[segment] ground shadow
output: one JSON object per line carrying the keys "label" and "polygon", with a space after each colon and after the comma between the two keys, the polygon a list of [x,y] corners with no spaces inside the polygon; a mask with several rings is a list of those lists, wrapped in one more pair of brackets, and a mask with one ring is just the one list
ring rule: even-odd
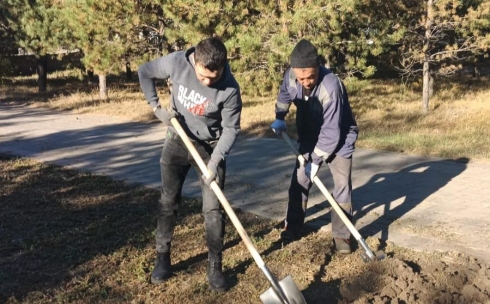
{"label": "ground shadow", "polygon": [[[58,132],[34,137],[30,128],[22,129],[20,119],[37,121],[40,125],[57,123],[51,112],[20,107],[21,111],[2,116],[0,127],[3,131],[0,151],[6,153],[29,157],[88,172],[102,172],[112,177],[85,175],[77,178],[70,173],[59,173],[66,179],[57,180],[51,171],[64,169],[45,168],[34,174],[35,178],[16,182],[16,188],[11,194],[0,196],[1,206],[0,234],[4,240],[0,253],[1,273],[0,302],[12,296],[21,299],[32,291],[47,290],[58,285],[72,276],[75,268],[99,255],[109,254],[127,245],[139,248],[155,240],[152,234],[156,224],[155,214],[157,197],[149,197],[140,201],[135,201],[135,194],[143,183],[158,186],[160,178],[158,164],[161,140],[138,142],[127,142],[128,138],[138,138],[150,124],[127,123],[83,128],[60,125],[55,126]],[[52,189],[42,192],[44,185],[49,185]],[[130,186],[132,190],[123,190],[122,186]],[[85,203],[73,204],[86,199]],[[115,141],[115,146],[106,144]]]}
{"label": "ground shadow", "polygon": [[[44,294],[70,280],[75,276],[84,276],[83,271],[76,268],[101,255],[109,255],[126,246],[134,248],[144,249],[154,242],[154,230],[156,226],[156,205],[160,192],[137,186],[129,186],[125,183],[107,177],[88,174],[81,174],[77,171],[55,166],[30,167],[26,164],[4,172],[13,178],[2,181],[8,192],[0,197],[0,228],[3,247],[0,251],[0,277],[3,283],[0,287],[0,301],[14,298],[22,302],[24,297],[35,291]],[[260,226],[257,226],[257,216],[242,214],[236,210],[246,231],[254,227],[253,232],[248,235],[252,238],[262,238],[276,228],[267,220],[259,220]],[[179,205],[178,224],[187,217],[201,213],[202,206],[199,200],[187,199]],[[207,251],[173,264],[173,271],[186,271],[207,260]],[[243,272],[255,261],[250,257],[232,269],[226,271],[232,287],[238,282],[238,275]],[[241,242],[241,238],[237,236],[229,239],[225,242],[225,249],[233,248]],[[275,242],[261,254],[266,255],[280,248],[280,242]],[[18,158],[15,156],[0,154],[0,161]],[[227,219],[227,230],[235,229]],[[145,269],[149,278],[150,269]]]}
{"label": "ground shadow", "polygon": [[[49,111],[32,109],[26,109],[7,115],[2,116],[0,127],[9,132],[2,138],[0,151],[30,157],[68,167],[110,176],[118,180],[124,180],[130,183],[141,184],[158,188],[160,179],[159,162],[160,150],[163,143],[163,138],[154,138],[146,140],[133,140],[143,137],[155,124],[130,122],[115,124],[100,125],[84,127],[78,126],[81,119],[76,115],[72,115],[70,121],[58,121],[55,114]],[[24,122],[42,128],[45,124],[54,129],[54,132],[36,136],[29,128],[18,126]],[[164,130],[159,128],[154,131],[164,137]],[[62,123],[67,125],[56,125]]]}
{"label": "ground shadow", "polygon": [[322,279],[326,271],[327,266],[331,261],[333,257],[329,254],[325,254],[325,260],[320,269],[314,276],[313,282],[305,289],[302,292],[306,302],[311,304],[330,303],[334,304],[333,300],[341,299],[340,289],[340,285],[341,281],[339,279],[335,280],[332,280],[327,283],[323,282]]}
{"label": "ground shadow", "polygon": [[[469,160],[465,158],[450,160],[431,158],[410,156],[397,157],[396,154],[371,151],[358,152],[355,158],[353,173],[353,177],[355,181],[357,172],[361,172],[362,177],[371,176],[367,181],[353,190],[353,209],[355,215],[353,223],[362,236],[379,235],[381,239],[381,249],[389,238],[389,228],[395,221],[415,208],[431,195],[438,191],[454,178],[461,174],[466,168]],[[330,223],[332,209],[330,204],[314,184],[311,190],[321,197],[322,202],[308,206],[306,213],[308,218],[306,225],[315,233]],[[333,190],[333,183],[330,172],[324,168],[321,178],[327,189]],[[353,250],[362,249],[352,237]],[[385,172],[371,175],[364,171],[375,172]],[[355,224],[358,219],[362,219],[358,225]],[[371,213],[368,218],[367,213]]]}
{"label": "ground shadow", "polygon": [[[465,158],[454,160],[418,161],[414,164],[403,166],[400,170],[375,174],[363,185],[353,190],[353,211],[355,215],[353,222],[362,218],[371,212],[377,215],[376,219],[359,229],[360,235],[372,235],[379,234],[381,239],[385,241],[389,239],[389,226],[395,221],[415,208],[431,195],[439,190],[465,170],[469,159]],[[330,222],[331,209],[330,211],[308,222],[309,226],[317,230]],[[307,215],[314,214],[332,206],[325,200],[307,209]],[[329,179],[326,184],[329,190],[333,189],[333,185]],[[355,178],[356,170],[352,169],[353,178]],[[362,158],[355,161],[362,163]]]}
{"label": "ground shadow", "polygon": [[[122,182],[115,181],[106,177],[83,174],[57,166],[30,167],[19,161],[18,168],[6,171],[12,178],[2,178],[0,226],[2,245],[0,252],[0,276],[2,283],[0,287],[0,302],[12,297],[20,301],[29,293],[35,291],[46,292],[77,275],[77,267],[101,255],[109,255],[120,248],[128,245],[135,248],[143,248],[153,240],[152,232],[155,226],[157,191],[150,192],[139,187],[128,187]],[[1,155],[2,162],[12,157]]]}
{"label": "ground shadow", "polygon": [[356,199],[353,207],[356,213],[356,217],[361,217],[366,214],[375,209],[380,210],[381,216],[364,227],[360,231],[361,234],[371,235],[381,233],[381,240],[389,240],[388,228],[393,222],[413,209],[431,195],[443,187],[454,178],[462,173],[466,168],[469,159],[465,158],[460,158],[455,161],[445,160],[428,161],[419,163],[405,167],[396,172],[376,174],[364,185],[356,189],[355,194]]}

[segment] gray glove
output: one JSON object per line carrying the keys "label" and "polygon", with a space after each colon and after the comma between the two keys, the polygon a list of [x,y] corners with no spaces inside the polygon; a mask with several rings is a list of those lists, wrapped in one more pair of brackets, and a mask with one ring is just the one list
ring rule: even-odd
{"label": "gray glove", "polygon": [[316,176],[323,161],[323,158],[318,156],[314,151],[310,155],[310,159],[305,168],[306,175],[310,178],[311,182],[314,178]]}
{"label": "gray glove", "polygon": [[170,119],[176,117],[176,114],[165,109],[160,106],[156,106],[158,107],[154,108],[154,113],[157,118],[166,126],[171,126]]}
{"label": "gray glove", "polygon": [[317,174],[319,170],[320,165],[310,162],[308,162],[305,167],[305,172],[308,177],[311,180],[309,181],[313,181],[314,178]]}
{"label": "gray glove", "polygon": [[210,186],[211,182],[215,180],[217,177],[217,171],[219,163],[213,160],[210,160],[207,165],[207,168],[210,173],[209,177],[205,178],[207,177],[204,175],[202,177],[207,185]]}
{"label": "gray glove", "polygon": [[311,163],[312,163],[318,166],[322,163],[324,159],[322,159],[324,158],[319,156],[314,152],[313,151],[310,155],[310,159]]}

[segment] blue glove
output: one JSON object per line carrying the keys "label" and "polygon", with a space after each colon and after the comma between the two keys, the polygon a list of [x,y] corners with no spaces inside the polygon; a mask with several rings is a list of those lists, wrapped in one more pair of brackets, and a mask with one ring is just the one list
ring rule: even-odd
{"label": "blue glove", "polygon": [[284,120],[278,119],[276,119],[270,126],[273,131],[276,135],[280,136],[282,131],[286,131],[287,130],[287,126]]}
{"label": "blue glove", "polygon": [[176,117],[176,114],[165,109],[160,106],[158,106],[154,108],[154,113],[157,118],[166,126],[171,126],[170,119]]}
{"label": "blue glove", "polygon": [[220,162],[215,162],[217,161],[210,160],[207,165],[207,168],[210,174],[206,179],[206,176],[204,174],[202,177],[207,185],[210,186],[211,182],[215,180],[217,176],[217,171],[219,163]]}

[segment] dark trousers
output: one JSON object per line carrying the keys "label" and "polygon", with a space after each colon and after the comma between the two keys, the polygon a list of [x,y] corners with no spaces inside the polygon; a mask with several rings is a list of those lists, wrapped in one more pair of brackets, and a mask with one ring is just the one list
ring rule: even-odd
{"label": "dark trousers", "polygon": [[[161,196],[158,207],[156,241],[156,248],[157,252],[166,252],[170,251],[178,207],[181,201],[181,197],[182,187],[191,165],[197,170],[201,185],[203,203],[202,210],[204,217],[206,240],[208,251],[208,258],[212,261],[221,261],[223,248],[224,236],[224,213],[218,199],[211,188],[206,185],[201,177],[202,173],[191,155],[181,140],[172,135],[172,131],[168,131],[166,140],[163,146],[160,162],[162,187],[161,188]],[[205,164],[207,164],[214,147],[208,144],[194,142],[194,145],[202,158]],[[226,164],[223,159],[218,168],[218,184],[223,190]]]}
{"label": "dark trousers", "polygon": [[[285,223],[286,229],[296,234],[300,232],[304,223],[309,193],[312,186],[312,182],[305,172],[305,166],[300,164],[297,160],[292,176],[289,192],[289,198]],[[351,180],[352,158],[342,158],[333,154],[327,161],[334,183],[334,189],[332,195],[339,205],[344,211],[348,218],[352,221],[352,184]],[[332,232],[334,238],[342,238],[346,239],[350,238],[350,232],[335,211],[332,209],[331,214]],[[308,160],[310,154],[313,150],[314,146],[299,146],[300,153]]]}

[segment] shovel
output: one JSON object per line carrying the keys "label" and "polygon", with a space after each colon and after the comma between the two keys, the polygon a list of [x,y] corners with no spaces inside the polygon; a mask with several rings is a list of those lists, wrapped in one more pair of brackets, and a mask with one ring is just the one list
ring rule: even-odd
{"label": "shovel", "polygon": [[[232,208],[230,204],[225,197],[218,184],[214,181],[209,185],[218,198],[225,211],[235,227],[259,268],[265,275],[272,286],[259,296],[263,304],[307,304],[303,296],[290,275],[280,281],[277,280],[267,267],[250,239]],[[210,175],[206,165],[176,118],[172,118],[170,121],[196,162],[205,177]]]}
{"label": "shovel", "polygon": [[[357,241],[361,245],[365,252],[365,253],[362,257],[365,262],[371,261],[382,260],[387,256],[382,251],[378,251],[376,254],[371,250],[362,237],[351,222],[347,217],[344,212],[321,181],[318,176],[313,177],[313,181],[325,196],[332,207]],[[306,162],[305,158],[301,155],[289,136],[283,131],[281,134],[283,138],[298,158],[301,164],[305,164]]]}

